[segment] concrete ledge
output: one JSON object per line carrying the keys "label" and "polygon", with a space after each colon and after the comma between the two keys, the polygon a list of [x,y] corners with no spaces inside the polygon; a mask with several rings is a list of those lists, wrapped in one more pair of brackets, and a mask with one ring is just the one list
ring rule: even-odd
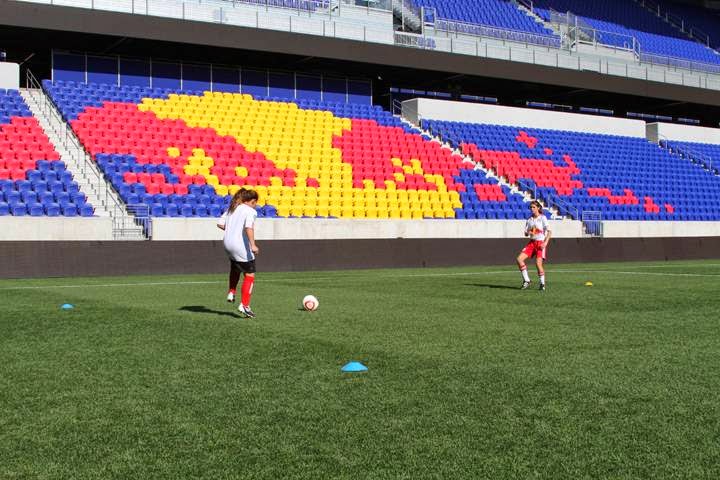
{"label": "concrete ledge", "polygon": [[[485,238],[523,238],[524,220],[369,220],[360,219],[352,220],[335,219],[287,218],[279,219],[259,218],[256,225],[256,239],[261,240],[324,240],[347,239],[462,239]],[[153,220],[153,241],[222,240],[224,234],[216,226],[217,220],[213,218],[158,218]],[[583,236],[581,222],[569,221],[550,221],[554,238],[574,238]]]}
{"label": "concrete ledge", "polygon": [[605,238],[646,238],[669,237],[709,237],[720,236],[720,222],[701,222],[697,221],[677,222],[644,221],[638,222],[615,221],[603,221],[603,234]]}
{"label": "concrete ledge", "polygon": [[112,220],[108,217],[24,217],[2,216],[0,220],[0,241],[49,241],[112,240]]}

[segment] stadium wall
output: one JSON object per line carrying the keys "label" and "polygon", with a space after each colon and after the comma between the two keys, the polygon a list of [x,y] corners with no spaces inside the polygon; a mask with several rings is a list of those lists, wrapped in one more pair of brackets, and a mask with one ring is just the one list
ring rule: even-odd
{"label": "stadium wall", "polygon": [[461,122],[478,123],[507,126],[518,126],[544,129],[615,135],[642,138],[646,138],[646,126],[644,121],[609,117],[602,117],[591,115],[502,106],[480,104],[442,100],[426,99],[413,99],[402,102],[402,110],[403,116],[418,124],[418,119],[428,119]]}
{"label": "stadium wall", "polygon": [[7,62],[0,62],[0,88],[7,89],[19,89],[19,65],[15,63]]}
{"label": "stadium wall", "polygon": [[720,145],[720,129],[713,128],[673,124],[661,123],[651,123],[646,126],[648,140],[656,143],[662,140],[671,140],[700,143]]}
{"label": "stadium wall", "polygon": [[0,242],[7,241],[75,241],[88,240],[103,241],[112,240],[112,221],[110,217],[81,217],[68,219],[63,217],[21,217],[5,216],[0,219]]}
{"label": "stadium wall", "polygon": [[[256,235],[257,240],[310,240],[399,239],[422,238],[426,239],[523,238],[524,220],[488,220],[476,221],[443,219],[433,220],[372,220],[310,219],[288,218],[277,219],[261,218],[257,220]],[[222,231],[216,227],[217,220],[213,218],[193,218],[177,219],[155,218],[153,222],[153,237],[154,241],[199,240],[222,240]],[[552,222],[553,234],[559,238],[573,238],[582,236],[582,225],[580,221]]]}
{"label": "stadium wall", "polygon": [[[202,273],[211,274],[225,274],[229,268],[221,241],[149,242],[79,242],[0,242],[0,277],[7,278],[145,275]],[[514,271],[514,259],[525,242],[519,239],[361,239],[357,240],[279,240],[260,242],[259,272],[356,269],[369,268],[410,268],[486,265],[499,265]],[[718,258],[720,250],[720,237],[700,237],[696,238],[590,238],[558,239],[552,242],[549,250],[550,272],[556,263],[631,261],[657,261]]]}

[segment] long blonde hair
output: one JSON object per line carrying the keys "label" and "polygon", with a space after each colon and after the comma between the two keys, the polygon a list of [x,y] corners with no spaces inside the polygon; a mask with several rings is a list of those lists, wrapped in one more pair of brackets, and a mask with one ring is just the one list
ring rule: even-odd
{"label": "long blonde hair", "polygon": [[242,188],[233,195],[228,210],[228,214],[232,214],[239,205],[253,200],[257,201],[259,197],[257,192],[255,190]]}

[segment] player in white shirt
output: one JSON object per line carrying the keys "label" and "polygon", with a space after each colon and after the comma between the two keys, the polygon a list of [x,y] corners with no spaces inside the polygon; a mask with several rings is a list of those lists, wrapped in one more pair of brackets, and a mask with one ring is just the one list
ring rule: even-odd
{"label": "player in white shirt", "polygon": [[227,298],[228,302],[234,302],[237,287],[241,272],[244,276],[243,283],[241,289],[241,302],[237,309],[245,316],[253,319],[255,315],[250,308],[250,303],[256,271],[255,258],[260,251],[255,242],[254,225],[258,213],[255,209],[258,199],[258,195],[256,191],[249,189],[241,188],[233,197],[227,212],[219,220],[217,226],[225,232],[223,242],[225,250],[230,260],[229,288]]}
{"label": "player in white shirt", "polygon": [[545,275],[543,266],[543,262],[546,257],[546,251],[551,235],[547,218],[542,212],[542,205],[537,201],[530,202],[530,208],[532,213],[531,217],[527,220],[525,228],[525,236],[530,237],[530,241],[523,249],[516,259],[523,278],[523,283],[520,289],[527,289],[531,283],[525,262],[527,258],[535,257],[540,284],[539,289],[545,291]]}

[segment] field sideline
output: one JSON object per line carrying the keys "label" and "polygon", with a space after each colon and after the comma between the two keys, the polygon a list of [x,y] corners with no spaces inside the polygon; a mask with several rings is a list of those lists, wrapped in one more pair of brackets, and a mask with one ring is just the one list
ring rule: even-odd
{"label": "field sideline", "polygon": [[[258,273],[252,305],[259,318],[243,320],[225,300],[226,276],[208,275],[0,280],[0,479],[253,478],[439,479],[718,478],[720,474],[720,259],[702,262],[547,264],[548,291],[539,293],[533,266],[531,290],[519,291],[520,275],[513,267]],[[298,309],[301,297],[310,292],[320,299],[319,311],[311,313]],[[362,374],[341,374],[340,367],[351,359],[365,363],[370,371]],[[71,311],[59,309],[66,302],[76,306]]]}

